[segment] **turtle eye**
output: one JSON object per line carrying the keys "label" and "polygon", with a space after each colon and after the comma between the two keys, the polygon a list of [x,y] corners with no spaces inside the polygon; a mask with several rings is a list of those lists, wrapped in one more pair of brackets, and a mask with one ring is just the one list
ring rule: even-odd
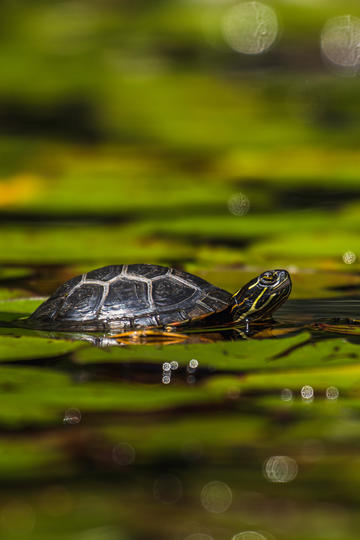
{"label": "turtle eye", "polygon": [[263,273],[260,279],[260,284],[265,285],[269,285],[274,282],[275,282],[277,278],[277,274],[275,272],[271,272],[269,271]]}

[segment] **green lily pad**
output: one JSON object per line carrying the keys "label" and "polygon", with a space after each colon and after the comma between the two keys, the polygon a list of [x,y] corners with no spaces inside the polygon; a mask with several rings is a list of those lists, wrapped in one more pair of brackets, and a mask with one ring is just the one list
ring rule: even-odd
{"label": "green lily pad", "polygon": [[15,279],[28,277],[32,274],[33,270],[29,268],[25,267],[13,267],[5,266],[7,267],[2,266],[4,267],[0,267],[0,279],[3,280]]}
{"label": "green lily pad", "polygon": [[31,360],[45,358],[51,358],[65,355],[81,346],[81,343],[49,338],[48,339],[39,337],[24,335],[0,335],[0,364],[2,362]]}
{"label": "green lily pad", "polygon": [[147,413],[165,410],[171,407],[183,406],[187,404],[204,404],[219,400],[219,392],[213,395],[204,388],[200,388],[195,392],[183,387],[170,388],[164,385],[159,381],[158,391],[154,392],[153,387],[144,384],[110,383],[100,383],[88,382],[84,384],[73,382],[69,376],[65,374],[55,373],[49,369],[25,368],[12,368],[1,366],[0,371],[3,391],[0,406],[0,424],[18,426],[36,423],[57,425],[61,424],[66,410],[73,408],[79,409],[83,416],[92,412],[119,411],[138,412],[142,411]]}
{"label": "green lily pad", "polygon": [[289,212],[278,214],[275,219],[269,219],[268,215],[231,215],[226,210],[226,201],[224,201],[224,211],[221,215],[209,216],[194,215],[156,222],[148,221],[138,228],[149,234],[163,234],[189,238],[193,237],[206,240],[208,238],[215,239],[232,240],[236,239],[241,240],[269,238],[285,232],[290,236],[299,231],[300,226],[302,231],[311,231],[315,230],[326,231],[332,218],[322,212]]}
{"label": "green lily pad", "polygon": [[248,340],[232,342],[219,342],[211,344],[206,344],[159,346],[132,345],[127,347],[112,347],[105,350],[94,348],[80,349],[74,353],[74,361],[81,364],[108,362],[148,362],[155,363],[160,366],[165,362],[177,361],[180,366],[188,366],[191,359],[196,359],[202,368],[230,371],[235,370],[240,373],[256,371],[273,373],[288,368],[301,372],[306,369],[314,367],[353,364],[357,364],[360,356],[360,350],[359,346],[340,339],[329,340],[313,343],[309,341],[309,334],[302,333],[298,336],[279,339]]}
{"label": "green lily pad", "polygon": [[86,263],[94,265],[113,264],[117,261],[122,263],[147,260],[151,261],[183,259],[192,255],[193,248],[184,244],[151,238],[135,237],[126,227],[118,226],[104,226],[80,227],[67,226],[52,228],[33,227],[29,228],[10,227],[2,228],[0,239],[0,261],[9,262],[21,261],[43,263]]}
{"label": "green lily pad", "polygon": [[6,298],[8,299],[0,300],[0,321],[8,321],[17,319],[21,317],[30,315],[42,302],[45,299],[23,298],[18,298],[12,299]]}
{"label": "green lily pad", "polygon": [[252,249],[254,255],[263,257],[267,260],[276,259],[284,259],[291,260],[297,263],[301,261],[303,265],[304,261],[317,259],[318,261],[332,259],[344,268],[345,264],[342,258],[345,252],[356,250],[359,235],[355,231],[343,233],[345,231],[332,230],[330,235],[328,231],[319,232],[315,231],[311,234],[305,234],[302,232],[276,236],[272,239],[265,242],[257,242]]}
{"label": "green lily pad", "polygon": [[26,295],[31,296],[29,292],[19,288],[5,288],[0,287],[0,304],[2,300],[17,299],[26,297]]}
{"label": "green lily pad", "polygon": [[[231,377],[220,377],[208,382],[208,386],[214,393],[218,389],[219,395],[223,395],[224,391],[231,388],[235,391],[244,392],[259,392],[263,391],[278,395],[280,400],[281,391],[285,388],[289,389],[295,393],[298,397],[301,397],[301,390],[305,387],[312,389],[316,400],[317,393],[321,395],[322,400],[326,399],[326,389],[330,387],[336,387],[342,397],[350,397],[354,395],[358,396],[360,392],[359,390],[360,370],[358,364],[345,366],[341,365],[325,368],[316,368],[299,371],[300,370],[285,370],[274,373],[254,373],[250,374],[242,381],[236,381],[236,379]],[[302,400],[302,406],[311,403],[311,398]]]}
{"label": "green lily pad", "polygon": [[50,449],[46,441],[39,441],[39,439],[22,439],[20,444],[16,441],[10,439],[3,438],[0,444],[0,476],[5,480],[11,480],[23,478],[25,479],[40,478],[46,478],[55,467],[58,471],[58,475],[61,476],[67,472],[63,452],[55,448]]}

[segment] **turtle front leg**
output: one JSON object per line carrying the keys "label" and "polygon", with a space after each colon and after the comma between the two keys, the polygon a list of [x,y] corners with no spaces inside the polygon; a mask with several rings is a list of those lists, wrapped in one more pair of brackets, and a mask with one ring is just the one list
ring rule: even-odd
{"label": "turtle front leg", "polygon": [[247,336],[251,336],[258,332],[258,328],[262,329],[266,327],[270,327],[274,326],[275,322],[271,317],[264,319],[251,319],[250,317],[246,317],[243,321],[245,328],[243,333]]}

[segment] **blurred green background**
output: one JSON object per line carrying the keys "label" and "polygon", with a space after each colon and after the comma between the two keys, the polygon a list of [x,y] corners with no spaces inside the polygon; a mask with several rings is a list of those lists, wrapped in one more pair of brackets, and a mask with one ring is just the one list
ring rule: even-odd
{"label": "blurred green background", "polygon": [[[225,29],[237,4],[221,1],[177,1],[125,2],[89,0],[60,2],[4,1],[1,8],[2,31],[0,35],[0,175],[1,235],[0,256],[2,263],[59,264],[83,264],[89,267],[107,263],[136,261],[177,263],[203,268],[232,264],[265,265],[290,264],[305,268],[337,268],[344,266],[342,256],[348,250],[356,252],[359,227],[359,79],[352,73],[340,74],[322,58],[320,36],[328,19],[348,12],[356,17],[360,10],[356,2],[307,4],[288,1],[270,3],[279,29],[273,45],[261,54],[242,54],[230,47]],[[249,213],[239,211],[238,196],[249,202]],[[250,32],[254,27],[255,11],[249,17]],[[241,37],[241,16],[235,19]],[[267,18],[261,21],[266,31]]]}
{"label": "blurred green background", "polygon": [[[358,315],[360,204],[360,83],[359,79],[360,5],[353,1],[312,2],[292,0],[247,3],[222,0],[2,0],[0,14],[0,321],[30,313],[58,284],[76,274],[102,265],[138,262],[167,264],[193,272],[233,292],[255,274],[268,268],[287,267],[295,283],[291,298],[344,300]],[[99,540],[358,540],[359,525],[360,449],[358,328],[324,335],[308,331],[282,338],[167,347],[147,346],[101,349],[50,334],[0,328],[0,538]],[[162,384],[164,362],[173,363],[171,384]],[[332,317],[334,304],[323,301],[322,312]]]}

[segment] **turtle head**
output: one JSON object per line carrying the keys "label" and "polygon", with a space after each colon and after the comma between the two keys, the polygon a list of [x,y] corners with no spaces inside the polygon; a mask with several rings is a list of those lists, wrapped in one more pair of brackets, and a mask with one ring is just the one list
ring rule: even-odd
{"label": "turtle head", "polygon": [[264,272],[257,277],[253,279],[240,290],[234,294],[232,298],[233,304],[231,308],[233,320],[236,322],[246,319],[259,320],[270,319],[273,313],[288,297],[291,291],[291,281],[289,273],[285,270],[278,269]]}

